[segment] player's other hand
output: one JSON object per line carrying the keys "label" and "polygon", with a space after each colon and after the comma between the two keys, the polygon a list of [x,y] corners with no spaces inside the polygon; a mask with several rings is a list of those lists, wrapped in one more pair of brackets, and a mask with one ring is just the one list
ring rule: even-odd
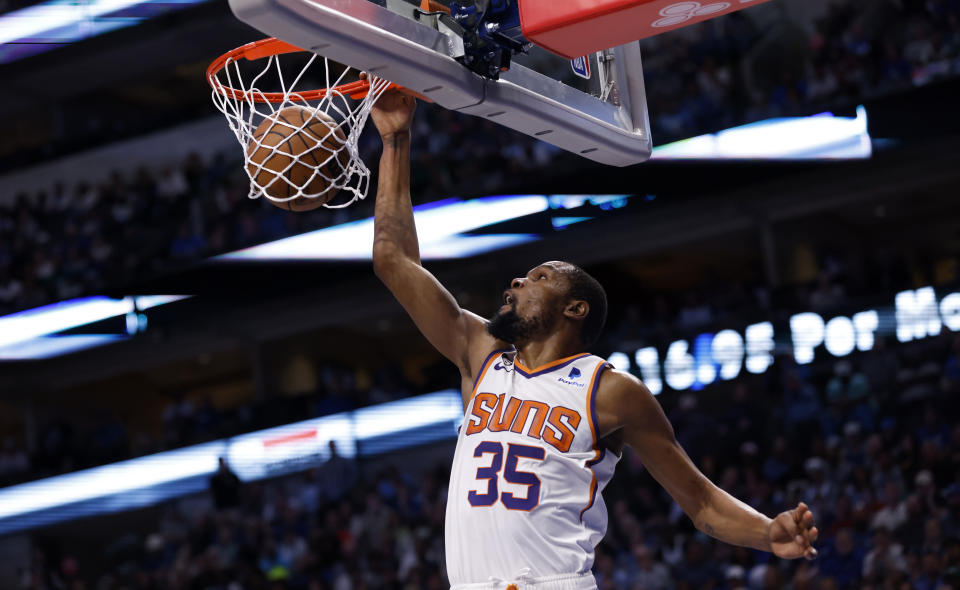
{"label": "player's other hand", "polygon": [[818,530],[814,524],[814,518],[813,514],[805,503],[800,502],[795,509],[783,512],[776,516],[769,527],[768,536],[772,552],[779,557],[786,559],[795,559],[801,557],[811,560],[817,556],[818,552],[811,544],[818,538]]}
{"label": "player's other hand", "polygon": [[[399,133],[408,133],[410,130],[416,105],[416,99],[412,96],[395,89],[385,91],[376,102],[371,111],[371,117],[382,138],[387,138]],[[361,78],[366,79],[366,73],[361,73]]]}

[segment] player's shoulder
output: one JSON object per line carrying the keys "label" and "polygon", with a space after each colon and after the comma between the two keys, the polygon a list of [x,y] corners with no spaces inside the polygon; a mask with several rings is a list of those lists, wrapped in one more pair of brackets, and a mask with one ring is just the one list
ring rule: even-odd
{"label": "player's shoulder", "polygon": [[634,422],[638,416],[655,415],[659,404],[646,386],[640,379],[626,371],[609,368],[601,374],[595,401],[595,409],[600,429],[604,434],[613,432],[629,423]]}
{"label": "player's shoulder", "polygon": [[610,367],[602,373],[598,386],[598,402],[601,397],[614,403],[626,401],[634,401],[645,398],[652,399],[653,395],[644,383],[637,377],[629,372]]}

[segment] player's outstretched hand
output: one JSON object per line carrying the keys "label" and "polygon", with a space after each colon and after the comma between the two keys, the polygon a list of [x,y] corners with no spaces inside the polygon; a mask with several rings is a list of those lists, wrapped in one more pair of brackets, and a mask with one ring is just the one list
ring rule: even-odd
{"label": "player's outstretched hand", "polygon": [[783,512],[776,516],[772,522],[768,534],[771,547],[774,554],[785,559],[793,559],[804,557],[809,560],[814,559],[819,552],[811,545],[818,538],[818,530],[814,524],[814,518],[813,514],[805,503],[800,502],[795,509]]}
{"label": "player's outstretched hand", "polygon": [[[416,107],[416,99],[412,96],[395,89],[384,92],[375,103],[371,111],[371,117],[382,138],[386,138],[398,133],[409,132]],[[366,79],[366,73],[361,73],[361,78]]]}

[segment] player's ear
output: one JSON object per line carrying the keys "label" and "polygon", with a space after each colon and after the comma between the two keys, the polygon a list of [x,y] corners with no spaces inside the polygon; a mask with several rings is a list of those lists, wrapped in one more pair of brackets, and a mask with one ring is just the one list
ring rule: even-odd
{"label": "player's ear", "polygon": [[589,312],[589,304],[583,300],[573,300],[568,303],[564,309],[564,315],[569,318],[581,320],[585,319]]}

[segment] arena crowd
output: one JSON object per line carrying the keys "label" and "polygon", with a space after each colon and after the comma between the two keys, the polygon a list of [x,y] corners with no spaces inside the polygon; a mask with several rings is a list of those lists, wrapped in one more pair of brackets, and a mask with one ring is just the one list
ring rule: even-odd
{"label": "arena crowd", "polygon": [[[643,41],[645,74],[655,139],[661,143],[768,117],[809,114],[889,94],[960,74],[960,6],[953,0],[859,2],[850,0],[835,2],[811,30],[785,19],[772,30],[762,30],[741,14],[689,28],[687,34],[656,37]],[[78,296],[96,293],[176,269],[211,255],[372,214],[372,198],[344,210],[289,215],[264,203],[246,203],[247,181],[237,152],[204,161],[192,154],[178,167],[115,172],[100,184],[72,184],[65,179],[49,190],[0,196],[0,240],[9,247],[0,250],[0,315]],[[505,180],[532,170],[549,171],[551,165],[565,166],[559,150],[483,120],[422,104],[414,133],[412,192],[419,203],[453,195],[497,193]],[[360,149],[367,162],[375,161],[380,146],[375,134],[367,132]]]}
{"label": "arena crowd", "polygon": [[[960,585],[960,418],[952,399],[960,390],[960,337],[946,334],[918,342],[886,346],[837,361],[822,360],[802,367],[781,356],[767,375],[743,378],[696,393],[663,393],[660,398],[682,444],[707,477],[769,516],[806,501],[818,518],[820,556],[814,561],[785,562],[764,553],[721,544],[700,533],[628,450],[605,494],[610,517],[608,534],[598,550],[594,570],[601,589],[672,590],[747,589],[754,590],[956,590]],[[415,469],[417,450],[411,450],[396,463],[374,472],[338,455],[303,474],[243,485],[225,466],[211,481],[211,494],[169,503],[151,526],[124,535],[100,559],[81,563],[67,548],[35,550],[33,566],[24,569],[24,589],[176,589],[180,588],[354,590],[369,588],[446,588],[442,545],[447,465]]]}

